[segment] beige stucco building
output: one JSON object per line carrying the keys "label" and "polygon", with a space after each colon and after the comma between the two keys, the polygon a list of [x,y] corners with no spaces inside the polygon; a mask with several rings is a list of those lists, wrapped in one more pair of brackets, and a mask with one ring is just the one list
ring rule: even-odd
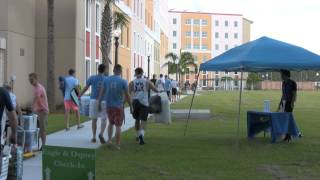
{"label": "beige stucco building", "polygon": [[[40,82],[46,87],[47,71],[47,0],[0,0],[0,84],[10,81],[10,77],[15,76],[14,87],[14,91],[22,105],[27,105],[31,103],[33,98],[32,88],[28,81],[28,74],[35,71],[39,77]],[[72,68],[76,70],[76,76],[80,81],[81,85],[84,85],[87,78],[97,72],[97,66],[101,63],[100,34],[101,15],[104,7],[103,0],[55,0],[54,8],[55,38],[55,82],[58,87],[58,77],[67,75],[68,69]],[[120,38],[119,55],[119,63],[124,67],[123,77],[130,81],[133,77],[134,68],[139,67],[147,68],[147,60],[149,55],[151,59],[150,68],[151,73],[159,74],[161,70],[161,65],[165,61],[164,54],[168,52],[168,45],[169,41],[168,34],[168,10],[167,0],[121,0],[114,6],[113,10],[122,12],[127,14],[129,22],[127,26],[123,26]],[[62,103],[62,96],[57,86],[55,91],[58,103]],[[113,44],[111,55],[112,60],[114,63],[114,46]]]}

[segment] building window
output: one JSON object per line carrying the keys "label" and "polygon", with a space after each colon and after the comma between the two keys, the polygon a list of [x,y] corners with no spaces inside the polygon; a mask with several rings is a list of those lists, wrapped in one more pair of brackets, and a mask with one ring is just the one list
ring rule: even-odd
{"label": "building window", "polygon": [[194,37],[200,37],[200,33],[198,32],[194,32]]}
{"label": "building window", "polygon": [[194,19],[194,25],[200,25],[200,20],[198,19]]}
{"label": "building window", "polygon": [[202,37],[205,38],[208,36],[207,32],[202,32]]}
{"label": "building window", "polygon": [[198,56],[196,55],[194,55],[194,62],[197,63],[198,63]]}
{"label": "building window", "polygon": [[177,19],[175,18],[173,18],[173,24],[177,24]]}
{"label": "building window", "polygon": [[226,51],[229,50],[229,46],[227,45],[225,45],[225,49]]}
{"label": "building window", "polygon": [[225,21],[225,27],[228,27],[228,21]]}
{"label": "building window", "polygon": [[219,38],[219,32],[215,32],[215,38]]}
{"label": "building window", "polygon": [[173,31],[173,37],[176,37],[177,35],[177,31]]}
{"label": "building window", "polygon": [[138,0],[134,0],[134,14],[136,14],[136,1]]}
{"label": "building window", "polygon": [[217,44],[215,44],[215,50],[219,50],[219,45]]}
{"label": "building window", "polygon": [[217,20],[215,20],[215,26],[219,26],[219,21]]}
{"label": "building window", "polygon": [[238,21],[234,21],[234,27],[238,27]]}
{"label": "building window", "polygon": [[91,19],[91,15],[90,6],[91,8],[90,4],[90,0],[86,0],[86,28],[90,28],[92,26],[90,25]]}
{"label": "building window", "polygon": [[225,39],[228,39],[228,33],[225,33]]}
{"label": "building window", "polygon": [[202,50],[207,50],[208,48],[207,44],[202,44]]}
{"label": "building window", "polygon": [[98,72],[99,66],[100,63],[98,62],[96,62],[96,74],[100,73]]}
{"label": "building window", "polygon": [[218,87],[219,85],[219,80],[217,78],[215,81],[215,87]]}
{"label": "building window", "polygon": [[207,60],[207,58],[204,54],[202,61],[202,63],[205,63]]}
{"label": "building window", "polygon": [[234,86],[238,86],[239,84],[238,80],[234,80]]}
{"label": "building window", "polygon": [[191,23],[191,19],[186,19],[186,20],[185,24],[190,25]]}
{"label": "building window", "polygon": [[90,60],[86,60],[85,67],[85,80],[87,80],[90,76],[90,68],[91,70],[90,65]]}
{"label": "building window", "polygon": [[194,49],[200,49],[200,48],[199,44],[194,44]]}
{"label": "building window", "polygon": [[234,33],[234,39],[238,39],[238,33]]}
{"label": "building window", "polygon": [[189,31],[187,31],[186,34],[187,37],[190,37],[191,36],[191,32]]}
{"label": "building window", "polygon": [[215,71],[215,74],[218,75],[220,73],[217,71]]}
{"label": "building window", "polygon": [[173,43],[173,49],[176,49],[177,48],[177,44],[175,43]]}
{"label": "building window", "polygon": [[186,49],[191,49],[191,44],[186,44]]}
{"label": "building window", "polygon": [[201,24],[204,25],[208,25],[208,21],[204,19],[202,19]]}
{"label": "building window", "polygon": [[239,74],[237,73],[239,72],[234,72],[235,75]]}
{"label": "building window", "polygon": [[228,73],[226,70],[225,75],[229,75],[229,71]]}
{"label": "building window", "polygon": [[100,34],[100,13],[101,15],[100,9],[100,5],[98,4],[96,4],[96,33]]}

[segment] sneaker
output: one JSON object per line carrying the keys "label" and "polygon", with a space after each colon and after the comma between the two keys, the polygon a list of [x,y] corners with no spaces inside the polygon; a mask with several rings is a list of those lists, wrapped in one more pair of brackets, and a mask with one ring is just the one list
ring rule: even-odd
{"label": "sneaker", "polygon": [[302,138],[303,136],[304,135],[300,132],[298,135],[299,138]]}
{"label": "sneaker", "polygon": [[103,136],[104,135],[99,134],[99,139],[101,143],[101,144],[105,144],[106,142]]}
{"label": "sneaker", "polygon": [[92,143],[96,143],[96,138],[92,138],[91,141]]}
{"label": "sneaker", "polygon": [[81,124],[81,125],[78,126],[77,129],[80,129],[84,127],[85,126]]}
{"label": "sneaker", "polygon": [[140,145],[144,145],[145,144],[144,139],[145,138],[141,135],[139,136],[140,144]]}

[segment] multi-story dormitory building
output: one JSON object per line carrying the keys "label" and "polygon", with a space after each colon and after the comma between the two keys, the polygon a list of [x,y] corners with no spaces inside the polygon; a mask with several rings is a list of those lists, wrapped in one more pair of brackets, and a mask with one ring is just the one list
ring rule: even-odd
{"label": "multi-story dormitory building", "polygon": [[[178,54],[182,51],[186,51],[190,52],[194,55],[196,63],[200,66],[200,64],[226,51],[249,41],[250,39],[250,27],[253,22],[245,18],[240,14],[226,14],[218,13],[196,12],[183,11],[169,10],[170,20],[170,31],[171,44],[169,50]],[[240,84],[240,72],[200,72],[200,81],[199,85],[204,89],[222,89],[229,90],[238,89]],[[188,81],[192,84],[195,80],[196,74],[192,73],[184,75],[184,81]],[[244,80],[245,85],[246,80]]]}

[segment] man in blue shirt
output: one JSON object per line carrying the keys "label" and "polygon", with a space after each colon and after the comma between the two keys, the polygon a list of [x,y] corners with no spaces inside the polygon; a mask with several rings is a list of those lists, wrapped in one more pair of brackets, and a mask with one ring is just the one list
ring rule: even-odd
{"label": "man in blue shirt", "polygon": [[86,85],[82,92],[81,91],[79,99],[89,88],[91,86],[90,104],[89,107],[89,116],[92,120],[92,129],[93,137],[91,141],[91,142],[95,143],[96,142],[96,138],[97,120],[99,116],[101,120],[101,127],[99,137],[100,141],[102,144],[106,143],[106,142],[103,136],[106,126],[107,122],[106,121],[106,105],[105,100],[101,102],[102,111],[98,111],[98,99],[101,87],[103,86],[103,83],[106,77],[105,75],[105,71],[106,67],[103,63],[98,66],[98,75],[94,75],[90,77],[87,81]]}
{"label": "man in blue shirt", "polygon": [[64,98],[65,114],[66,127],[66,131],[68,131],[70,130],[69,126],[70,110],[72,110],[75,112],[77,120],[78,129],[83,128],[84,126],[80,124],[80,118],[79,107],[72,101],[71,97],[71,93],[74,89],[78,90],[79,88],[79,82],[75,77],[75,70],[71,69],[69,71],[69,77],[68,75],[65,79],[65,94]]}
{"label": "man in blue shirt", "polygon": [[[124,105],[125,101],[129,103],[131,113],[132,111],[132,106],[131,101],[128,90],[128,82],[125,80],[121,78],[122,70],[122,69],[121,65],[117,64],[114,68],[113,73],[114,71],[114,75],[109,77],[104,80],[103,86],[100,91],[99,100],[99,102],[101,102],[103,97],[105,97],[106,102],[107,106],[107,113],[109,121],[108,130],[108,144],[112,144],[112,137],[114,124],[116,127],[116,131],[115,135],[116,139],[116,147],[119,151],[120,149],[120,141],[121,127],[123,123],[125,117],[124,116]],[[101,106],[98,108],[101,109]]]}
{"label": "man in blue shirt", "polygon": [[172,89],[171,85],[171,81],[168,77],[168,75],[165,75],[165,84],[164,88],[168,96],[170,102],[171,100],[170,96],[171,94],[171,87]]}

